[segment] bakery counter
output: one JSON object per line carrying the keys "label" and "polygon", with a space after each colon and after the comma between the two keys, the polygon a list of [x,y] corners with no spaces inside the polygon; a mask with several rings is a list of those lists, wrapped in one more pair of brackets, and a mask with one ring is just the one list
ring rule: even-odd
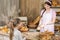
{"label": "bakery counter", "polygon": [[[39,38],[39,32],[22,32],[22,36],[26,38],[28,40],[38,40]],[[9,34],[1,33],[0,34],[0,40],[9,40]]]}
{"label": "bakery counter", "polygon": [[[39,40],[40,38],[40,32],[22,32],[22,36],[24,37],[28,40]],[[9,34],[0,33],[0,40],[9,40]],[[58,33],[54,35],[58,35],[56,36],[54,36],[60,38],[59,34],[60,34],[60,33],[58,34]],[[43,37],[42,35],[41,37]],[[43,34],[43,33],[42,32],[42,34]]]}
{"label": "bakery counter", "polygon": [[[56,35],[49,33],[44,34],[46,33],[41,33],[40,35],[40,32],[22,32],[22,34],[25,38],[26,37],[27,40],[41,40],[39,39],[44,40],[42,39],[46,40],[46,38],[50,40],[54,40],[52,39],[56,40],[54,39],[58,40],[57,39],[59,40],[60,38],[60,33],[58,34],[54,34]],[[42,35],[41,36],[41,34],[42,34]],[[47,35],[47,36],[46,37],[46,35]]]}
{"label": "bakery counter", "polygon": [[26,37],[27,40],[39,40],[39,32],[22,32],[22,34],[25,38]]}
{"label": "bakery counter", "polygon": [[0,34],[0,40],[9,40],[9,34],[1,33]]}

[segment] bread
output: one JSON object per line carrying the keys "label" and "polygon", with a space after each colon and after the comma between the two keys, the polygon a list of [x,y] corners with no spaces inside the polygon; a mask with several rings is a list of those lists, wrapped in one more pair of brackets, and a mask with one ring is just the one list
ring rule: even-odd
{"label": "bread", "polygon": [[0,28],[3,33],[8,33],[9,30],[7,26],[4,26]]}
{"label": "bread", "polygon": [[46,32],[48,31],[40,33],[40,40],[48,40],[53,39],[50,37],[52,37],[54,33],[50,32]]}
{"label": "bread", "polygon": [[37,24],[39,22],[40,18],[40,16],[38,16],[33,22],[33,24]]}
{"label": "bread", "polygon": [[19,30],[22,32],[27,32],[28,30],[28,28],[27,27],[23,27]]}
{"label": "bread", "polygon": [[29,25],[34,25],[38,23],[40,19],[40,16],[39,16],[35,19],[33,20],[35,21],[30,22]]}

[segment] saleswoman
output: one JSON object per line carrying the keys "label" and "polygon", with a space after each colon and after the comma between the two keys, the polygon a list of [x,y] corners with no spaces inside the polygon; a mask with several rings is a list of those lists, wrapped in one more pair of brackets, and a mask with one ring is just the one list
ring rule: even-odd
{"label": "saleswoman", "polygon": [[56,17],[56,12],[52,9],[51,8],[51,2],[47,1],[48,2],[45,2],[44,6],[45,10],[44,8],[41,12],[41,20],[40,21],[37,29],[40,29],[40,32],[45,32],[46,31],[54,33],[54,25]]}

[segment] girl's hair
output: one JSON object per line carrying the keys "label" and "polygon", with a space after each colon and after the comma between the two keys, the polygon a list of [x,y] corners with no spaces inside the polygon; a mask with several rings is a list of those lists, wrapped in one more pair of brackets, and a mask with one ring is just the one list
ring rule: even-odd
{"label": "girl's hair", "polygon": [[12,20],[14,20],[12,23],[12,25],[10,29],[10,40],[14,39],[13,38],[14,32],[14,27],[15,27],[20,23],[20,19],[18,18]]}
{"label": "girl's hair", "polygon": [[46,2],[44,3],[50,6],[52,6],[50,2],[46,1],[48,2]]}
{"label": "girl's hair", "polygon": [[16,27],[18,23],[19,24],[20,23],[20,19],[18,17],[17,19],[16,17],[15,22],[13,22],[13,26]]}

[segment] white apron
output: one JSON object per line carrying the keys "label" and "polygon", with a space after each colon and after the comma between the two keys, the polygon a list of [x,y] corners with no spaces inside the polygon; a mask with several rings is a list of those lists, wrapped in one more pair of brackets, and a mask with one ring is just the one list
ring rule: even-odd
{"label": "white apron", "polygon": [[43,16],[40,21],[41,22],[39,23],[44,25],[46,23],[48,23],[48,24],[43,27],[45,28],[41,28],[40,31],[41,32],[50,31],[48,32],[53,32],[54,34],[54,24],[49,24],[48,22],[51,22],[53,14],[52,16],[53,12],[53,10],[51,8],[50,12],[46,13],[45,11],[43,15]]}

